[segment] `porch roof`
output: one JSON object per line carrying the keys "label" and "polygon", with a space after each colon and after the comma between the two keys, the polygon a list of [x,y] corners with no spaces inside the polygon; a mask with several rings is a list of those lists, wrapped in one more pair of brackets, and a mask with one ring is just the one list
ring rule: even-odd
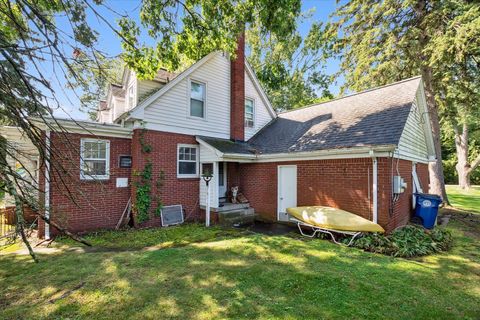
{"label": "porch roof", "polygon": [[227,139],[218,138],[201,136],[197,136],[198,139],[200,139],[209,145],[222,153],[227,154],[238,154],[255,155],[258,151],[254,148],[247,142],[234,141]]}

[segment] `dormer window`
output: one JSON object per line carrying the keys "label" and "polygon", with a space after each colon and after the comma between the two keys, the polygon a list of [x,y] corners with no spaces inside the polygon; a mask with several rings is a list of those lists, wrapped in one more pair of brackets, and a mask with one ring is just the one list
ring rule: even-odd
{"label": "dormer window", "polygon": [[128,106],[129,108],[133,108],[134,104],[134,97],[135,99],[134,92],[134,85],[132,84],[128,89]]}
{"label": "dormer window", "polygon": [[190,83],[190,116],[192,117],[205,118],[205,84],[200,82],[192,81]]}
{"label": "dormer window", "polygon": [[245,127],[252,128],[254,127],[254,101],[251,99],[245,99]]}

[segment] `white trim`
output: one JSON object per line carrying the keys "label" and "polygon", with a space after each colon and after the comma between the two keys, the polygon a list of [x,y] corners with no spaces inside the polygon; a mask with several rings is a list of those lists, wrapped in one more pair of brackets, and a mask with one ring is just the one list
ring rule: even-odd
{"label": "white trim", "polygon": [[267,95],[265,93],[253,69],[250,65],[246,59],[245,60],[245,69],[250,77],[253,83],[261,98],[268,110],[272,118],[276,118],[277,114],[274,110],[269,100]]}
{"label": "white trim", "polygon": [[[222,181],[224,185],[223,187],[225,190],[225,194],[228,192],[227,187],[227,183],[228,183],[227,179],[228,171],[227,166],[227,162],[219,161],[217,163],[217,170],[218,182],[217,186],[218,188],[217,197],[220,198],[221,198],[220,193],[221,195],[220,184],[220,178],[219,171],[220,163],[222,163],[223,167],[223,172],[224,170],[223,177],[223,181]],[[224,197],[223,195],[222,198]]]}
{"label": "white trim", "polygon": [[[102,139],[82,138],[80,142],[81,142],[80,149],[80,180],[108,180],[110,177],[110,141],[108,140]],[[101,158],[84,158],[84,142],[91,142],[96,143],[101,142],[105,142],[106,146],[105,155],[105,159]],[[105,175],[88,175],[84,174],[84,164],[85,160],[91,160],[104,161],[106,162],[105,167]]]}
{"label": "white trim", "polygon": [[[176,156],[177,168],[177,178],[181,179],[186,178],[198,178],[199,176],[199,165],[200,161],[199,156],[199,145],[193,144],[177,144],[177,152]],[[190,160],[180,160],[179,157],[179,152],[181,147],[190,148],[194,148],[196,151],[196,157],[195,161],[196,165],[196,173],[194,174],[180,174],[179,171],[179,167],[180,161],[189,162],[194,162]]]}
{"label": "white trim", "polygon": [[[245,96],[245,100],[244,105],[245,103],[244,110],[244,128],[247,129],[255,129],[256,123],[257,123],[256,114],[256,103],[255,98],[253,98],[249,96]],[[249,100],[252,102],[252,107],[253,125],[251,126],[246,126],[246,101]]]}
{"label": "white trim", "polygon": [[[207,90],[208,92],[207,86],[208,88],[207,82],[203,80],[199,80],[196,78],[190,78],[189,76],[187,83],[187,118],[189,119],[205,121],[207,120]],[[192,101],[191,94],[191,86],[192,82],[196,84],[203,85],[203,117],[193,116],[191,114],[191,99]]]}
{"label": "white trim", "polygon": [[416,198],[415,193],[420,192],[418,193],[423,193],[423,188],[422,190],[421,184],[416,171],[416,163],[414,162],[412,162],[412,205],[412,209],[415,209],[416,205]]}
{"label": "white trim", "polygon": [[217,54],[219,54],[219,51],[216,51],[209,54],[195,63],[171,81],[161,88],[156,92],[144,100],[138,105],[133,109],[132,109],[126,119],[132,118],[143,119],[143,109],[147,107],[164,94],[183,80],[187,78],[191,74],[201,66],[208,61]]}
{"label": "white trim", "polygon": [[400,154],[398,151],[398,149],[396,149],[393,156],[394,158],[416,162],[427,164],[430,162],[436,162],[436,160],[434,159],[427,159],[420,157],[417,156],[411,153],[404,151],[403,150]]}
{"label": "white trim", "polygon": [[[134,131],[130,128],[125,128],[119,125],[109,124],[104,124],[93,122],[62,119],[57,119],[50,118],[46,119],[30,118],[40,129],[47,130],[52,129],[59,132],[75,133],[87,135],[92,135],[102,137],[114,137],[131,139]],[[46,121],[49,125],[45,124]]]}
{"label": "white trim", "polygon": [[213,147],[209,144],[202,140],[201,138],[197,137],[196,136],[196,141],[202,146],[213,152],[219,158],[215,161],[222,161],[223,153]]}
{"label": "white trim", "polygon": [[[127,102],[126,100],[127,108],[125,109],[129,110],[134,108],[136,104],[136,81],[132,81],[128,86],[127,91]],[[130,98],[132,99],[132,103],[130,105]]]}
{"label": "white trim", "polygon": [[373,198],[373,212],[372,216],[373,220],[374,223],[378,223],[378,162],[376,157],[373,157],[373,184],[372,188]]}
{"label": "white trim", "polygon": [[251,162],[269,162],[292,161],[305,160],[340,159],[363,158],[367,158],[371,157],[371,152],[375,150],[375,156],[380,157],[391,157],[395,147],[394,145],[384,145],[386,146],[368,147],[361,147],[341,149],[332,149],[307,152],[283,153],[261,155],[231,154],[223,154],[223,160],[226,161]]}
{"label": "white trim", "polygon": [[[433,156],[435,158],[437,157],[435,149],[435,144],[433,136],[433,132],[431,126],[431,122],[424,88],[423,80],[421,78],[419,88],[416,92],[420,94],[420,101],[416,104],[423,110],[419,110],[420,112],[420,116],[423,121],[424,131],[426,135],[426,140],[429,151],[429,157]],[[415,96],[418,97],[418,94]]]}
{"label": "white trim", "polygon": [[[284,168],[291,167],[295,168],[295,183],[296,183],[295,187],[295,191],[298,192],[298,172],[297,165],[278,165],[277,168],[277,221],[280,221],[280,202],[281,186],[280,181],[281,177],[280,174],[281,168]],[[295,194],[295,201],[297,205],[298,201],[298,200],[296,192]]]}
{"label": "white trim", "polygon": [[[47,129],[45,133],[46,135],[45,165],[45,172],[44,176],[45,180],[45,195],[44,204],[45,210],[44,214],[47,219],[51,218],[50,217],[50,155],[51,135],[50,130]],[[50,239],[50,224],[45,221],[44,235],[46,240]]]}

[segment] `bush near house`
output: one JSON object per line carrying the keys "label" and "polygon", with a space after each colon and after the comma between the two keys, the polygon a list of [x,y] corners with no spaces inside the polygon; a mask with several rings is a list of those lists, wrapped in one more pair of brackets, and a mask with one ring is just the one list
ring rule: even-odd
{"label": "bush near house", "polygon": [[448,230],[438,227],[430,231],[418,226],[409,225],[396,230],[390,234],[386,235],[375,233],[366,235],[354,241],[353,245],[366,251],[384,254],[393,256],[409,258],[418,256],[422,256],[449,250],[453,242],[451,233]]}

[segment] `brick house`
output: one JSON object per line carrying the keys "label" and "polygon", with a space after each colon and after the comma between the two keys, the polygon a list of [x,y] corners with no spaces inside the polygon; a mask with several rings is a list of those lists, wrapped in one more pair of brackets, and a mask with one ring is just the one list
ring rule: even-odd
{"label": "brick house", "polygon": [[[428,190],[428,163],[436,159],[422,81],[419,77],[409,79],[296,110],[276,114],[244,55],[244,43],[240,40],[236,60],[232,61],[223,52],[212,52],[178,75],[161,70],[152,81],[138,79],[132,71],[126,70],[121,85],[111,85],[105,101],[100,102],[97,122],[58,121],[45,130],[45,138],[54,151],[38,170],[38,182],[42,190],[40,197],[48,214],[72,231],[79,232],[115,228],[129,202],[136,203],[138,181],[148,164],[154,177],[162,175],[162,184],[151,183],[150,219],[140,223],[134,216],[135,226],[161,226],[160,218],[154,214],[158,205],[182,205],[186,220],[201,220],[205,218],[206,184],[201,178],[202,171],[212,170],[213,176],[210,186],[210,203],[216,219],[233,210],[242,210],[267,220],[289,222],[286,207],[309,205],[324,205],[344,209],[380,224],[388,231],[407,223],[411,215],[414,191],[420,188]],[[227,194],[232,186],[237,186],[250,202],[239,206],[229,203]],[[39,235],[48,237],[53,231],[40,221]],[[2,133],[8,137],[17,134],[14,128],[3,128]],[[398,176],[406,183],[402,187]]]}

